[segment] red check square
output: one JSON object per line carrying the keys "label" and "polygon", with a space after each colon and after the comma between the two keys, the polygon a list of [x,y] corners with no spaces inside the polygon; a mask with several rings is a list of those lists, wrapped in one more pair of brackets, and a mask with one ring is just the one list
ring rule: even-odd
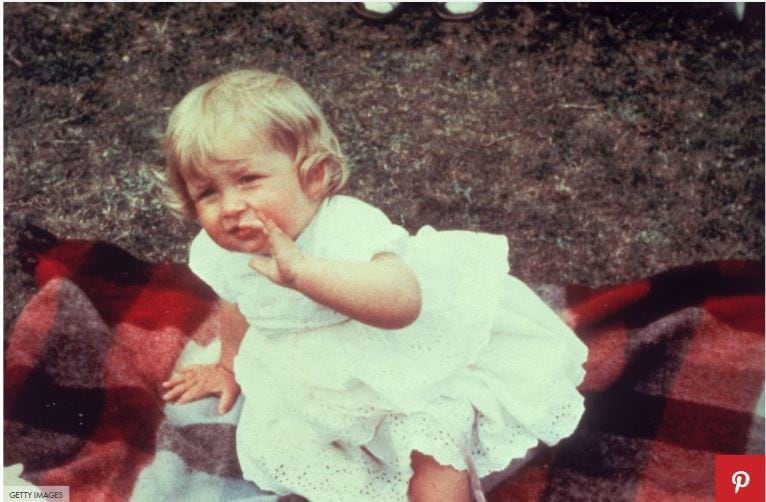
{"label": "red check square", "polygon": [[763,455],[715,455],[715,502],[764,502],[766,498],[765,477],[766,466]]}

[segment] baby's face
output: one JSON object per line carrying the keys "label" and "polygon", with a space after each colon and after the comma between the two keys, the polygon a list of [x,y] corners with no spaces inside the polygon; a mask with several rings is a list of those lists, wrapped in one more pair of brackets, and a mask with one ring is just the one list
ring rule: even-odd
{"label": "baby's face", "polygon": [[222,157],[228,159],[205,167],[204,174],[185,178],[188,191],[193,201],[199,223],[216,243],[226,249],[239,252],[258,253],[266,251],[267,240],[263,232],[264,225],[257,215],[262,214],[271,219],[291,238],[295,239],[309,223],[320,203],[305,193],[301,186],[294,160],[291,156],[270,146],[265,140],[254,145],[252,141],[244,142],[232,141],[221,149]]}

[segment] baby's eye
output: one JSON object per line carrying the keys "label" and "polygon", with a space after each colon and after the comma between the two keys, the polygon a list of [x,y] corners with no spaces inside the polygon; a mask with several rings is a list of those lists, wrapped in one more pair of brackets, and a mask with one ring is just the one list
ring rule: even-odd
{"label": "baby's eye", "polygon": [[239,179],[240,183],[243,184],[251,184],[256,182],[262,178],[262,176],[255,174],[245,174],[247,175],[242,175]]}
{"label": "baby's eye", "polygon": [[195,198],[197,201],[201,201],[208,198],[213,196],[215,193],[215,189],[211,188],[205,188],[197,193]]}

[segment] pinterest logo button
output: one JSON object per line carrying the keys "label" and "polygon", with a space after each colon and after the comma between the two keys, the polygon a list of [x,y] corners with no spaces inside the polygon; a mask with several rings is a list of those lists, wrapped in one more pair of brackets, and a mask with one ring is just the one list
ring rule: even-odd
{"label": "pinterest logo button", "polygon": [[763,455],[716,455],[715,460],[715,498],[716,502],[764,502],[766,498],[765,485],[764,481],[766,466]]}
{"label": "pinterest logo button", "polygon": [[735,494],[739,493],[740,488],[744,488],[749,486],[750,481],[750,477],[748,471],[736,471],[732,476],[732,483],[735,488]]}

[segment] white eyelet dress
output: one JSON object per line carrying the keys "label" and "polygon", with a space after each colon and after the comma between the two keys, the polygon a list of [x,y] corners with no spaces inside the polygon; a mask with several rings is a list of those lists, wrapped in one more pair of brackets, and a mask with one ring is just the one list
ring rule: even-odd
{"label": "white eyelet dress", "polygon": [[224,299],[237,304],[250,325],[235,361],[235,374],[245,399],[237,431],[237,451],[243,475],[261,488],[280,494],[298,493],[311,501],[406,501],[413,449],[433,457],[441,464],[465,471],[472,462],[479,477],[503,469],[541,441],[552,445],[573,432],[583,412],[583,400],[576,388],[583,378],[586,348],[570,329],[525,285],[508,274],[506,237],[466,231],[438,231],[426,226],[413,237],[371,205],[345,195],[328,198],[296,242],[305,255],[362,263],[383,252],[395,253],[416,272],[424,301],[419,319],[399,331],[375,328],[350,319],[311,300],[297,292],[272,283],[248,267],[250,255],[222,250],[202,231],[190,246],[190,267]]}

